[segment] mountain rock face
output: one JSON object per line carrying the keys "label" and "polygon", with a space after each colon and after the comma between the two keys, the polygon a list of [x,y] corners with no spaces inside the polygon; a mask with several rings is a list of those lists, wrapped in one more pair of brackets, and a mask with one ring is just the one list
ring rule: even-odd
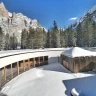
{"label": "mountain rock face", "polygon": [[3,3],[1,1],[0,6],[0,17],[7,17],[8,19],[9,15],[8,17],[8,12],[5,7]]}
{"label": "mountain rock face", "polygon": [[28,30],[29,30],[29,27],[35,28],[33,29],[39,28],[43,29],[44,28],[46,32],[46,29],[40,25],[36,19],[32,20],[26,16],[21,13],[16,13],[18,14],[9,12],[8,11],[5,7],[3,3],[1,1],[0,6],[0,26],[6,35],[6,33],[9,33],[10,36],[14,34],[13,33],[15,34],[18,40],[19,43],[21,40],[21,33],[23,28],[24,30],[24,28]]}
{"label": "mountain rock face", "polygon": [[85,14],[79,19],[77,21],[74,25],[73,23],[73,27],[75,30],[80,22],[82,24],[82,27],[84,23],[87,18],[90,17],[90,18],[92,22],[96,22],[96,5],[94,6]]}

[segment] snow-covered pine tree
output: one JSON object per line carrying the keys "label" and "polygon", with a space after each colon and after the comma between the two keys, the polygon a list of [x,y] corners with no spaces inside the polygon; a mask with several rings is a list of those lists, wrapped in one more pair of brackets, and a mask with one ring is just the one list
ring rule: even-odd
{"label": "snow-covered pine tree", "polygon": [[94,21],[93,24],[93,33],[92,38],[91,47],[96,47],[96,23]]}
{"label": "snow-covered pine tree", "polygon": [[18,45],[17,38],[13,32],[13,36],[10,37],[10,49],[14,50],[17,49],[17,43]]}
{"label": "snow-covered pine tree", "polygon": [[1,26],[0,29],[0,50],[4,50],[5,44],[5,36],[3,32]]}
{"label": "snow-covered pine tree", "polygon": [[49,29],[47,33],[46,44],[46,48],[51,48],[51,33]]}
{"label": "snow-covered pine tree", "polygon": [[61,47],[65,47],[65,41],[64,34],[64,30],[62,29],[58,30],[60,31],[60,43]]}
{"label": "snow-covered pine tree", "polygon": [[35,35],[35,30],[31,27],[30,26],[28,35],[27,40],[27,48],[29,49],[33,49],[34,48],[35,38],[36,38]]}
{"label": "snow-covered pine tree", "polygon": [[44,27],[43,29],[43,48],[47,47],[46,46],[46,45],[47,33],[46,34]]}
{"label": "snow-covered pine tree", "polygon": [[71,27],[68,28],[66,32],[68,32],[67,35],[68,35],[67,38],[67,47],[71,47],[75,46],[75,40],[74,36],[75,38],[74,33],[72,26],[71,24]]}
{"label": "snow-covered pine tree", "polygon": [[23,29],[21,35],[21,47],[22,49],[26,49],[27,47],[27,41],[28,33],[26,29]]}
{"label": "snow-covered pine tree", "polygon": [[9,50],[10,48],[10,37],[8,32],[5,36],[5,50]]}
{"label": "snow-covered pine tree", "polygon": [[55,48],[59,48],[61,46],[60,43],[60,33],[58,29],[58,27],[56,21],[53,22],[52,35],[52,47]]}
{"label": "snow-covered pine tree", "polygon": [[77,30],[76,34],[76,38],[77,38],[76,42],[76,46],[81,47],[85,46],[84,45],[84,32],[82,28],[81,23],[79,23],[77,27],[77,28],[76,32]]}
{"label": "snow-covered pine tree", "polygon": [[86,41],[85,39],[86,42],[85,44],[87,47],[91,47],[92,37],[93,32],[92,31],[92,27],[91,18],[90,14],[87,14],[87,16],[85,20],[84,28],[86,35],[85,33],[86,39],[85,37]]}
{"label": "snow-covered pine tree", "polygon": [[44,41],[43,34],[43,30],[40,28],[36,28],[35,37],[35,48],[43,48],[44,43],[43,39]]}

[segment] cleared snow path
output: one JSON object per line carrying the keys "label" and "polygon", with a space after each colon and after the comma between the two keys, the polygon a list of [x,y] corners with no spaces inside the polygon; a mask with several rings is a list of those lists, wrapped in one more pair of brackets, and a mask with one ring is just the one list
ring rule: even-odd
{"label": "cleared snow path", "polygon": [[[92,90],[93,89],[95,90],[96,88],[95,86],[96,79],[95,74],[96,73],[89,75],[85,76],[84,74],[86,73],[83,73],[79,74],[81,73],[75,74],[70,72],[64,68],[61,64],[55,63],[53,64],[51,64],[36,68],[34,68],[18,76],[5,85],[3,89],[2,88],[1,92],[9,96],[70,96],[70,90],[73,88],[77,88],[77,87],[84,91],[87,95],[84,96],[96,96],[96,92],[92,92],[91,88]],[[95,77],[92,79],[88,79],[88,80],[85,78],[92,78],[90,77]],[[90,91],[91,89],[92,94],[93,95],[88,94],[90,93]],[[90,85],[92,87],[90,88],[89,87]],[[95,88],[95,89],[94,89],[94,86]],[[93,81],[90,81],[91,80]]]}

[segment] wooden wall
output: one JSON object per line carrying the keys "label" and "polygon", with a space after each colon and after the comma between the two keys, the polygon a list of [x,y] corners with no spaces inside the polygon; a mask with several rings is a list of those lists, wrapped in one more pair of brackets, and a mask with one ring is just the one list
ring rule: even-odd
{"label": "wooden wall", "polygon": [[96,70],[96,57],[90,56],[91,57],[87,56],[85,57],[75,57],[74,60],[74,71],[75,73],[80,72],[84,72]]}
{"label": "wooden wall", "polygon": [[77,57],[73,58],[62,55],[61,56],[61,64],[66,68],[72,72],[76,73],[81,72],[94,71],[92,70],[96,71],[96,56],[92,56],[88,57],[90,56],[82,57]]}

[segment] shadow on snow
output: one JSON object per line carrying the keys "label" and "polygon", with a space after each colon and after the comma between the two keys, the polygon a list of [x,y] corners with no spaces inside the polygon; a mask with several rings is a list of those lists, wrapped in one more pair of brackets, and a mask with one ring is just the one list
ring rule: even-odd
{"label": "shadow on snow", "polygon": [[[70,94],[72,88],[76,88],[77,90],[77,88],[81,90],[84,94],[84,96],[96,96],[96,75],[92,76],[80,78],[77,78],[68,80],[64,80],[62,81],[64,85],[66,88],[65,94],[68,96],[72,96]],[[86,73],[85,72],[85,74],[86,74]]]}

